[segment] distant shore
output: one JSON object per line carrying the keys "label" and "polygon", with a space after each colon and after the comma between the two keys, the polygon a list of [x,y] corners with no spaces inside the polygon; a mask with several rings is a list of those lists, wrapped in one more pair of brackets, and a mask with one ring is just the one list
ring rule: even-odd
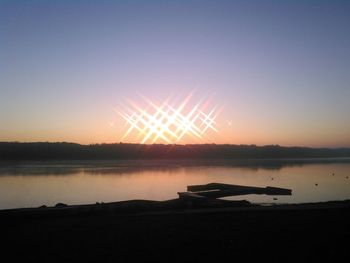
{"label": "distant shore", "polygon": [[191,145],[161,144],[150,144],[152,145],[123,143],[109,144],[100,144],[84,145],[73,143],[50,143],[46,142],[30,143],[8,142],[0,142],[0,161],[13,160],[99,160],[112,159],[116,160],[127,159],[269,159],[277,158],[281,159],[294,158],[329,158],[350,157],[350,148],[320,148],[298,147],[285,147],[277,145],[268,145],[264,146],[248,145],[218,144],[195,144]]}

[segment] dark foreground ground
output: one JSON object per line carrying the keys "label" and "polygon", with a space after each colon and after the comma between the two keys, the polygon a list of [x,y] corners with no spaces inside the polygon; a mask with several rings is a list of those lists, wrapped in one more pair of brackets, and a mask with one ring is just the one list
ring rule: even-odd
{"label": "dark foreground ground", "polygon": [[150,209],[154,204],[150,203],[146,204],[144,209],[135,208],[113,209],[107,205],[98,205],[82,207],[68,207],[25,210],[0,211],[1,257],[8,260],[1,262],[167,262],[171,261],[182,262],[234,262],[250,260],[276,262],[306,262],[322,260],[336,262],[348,255],[350,248],[350,201],[328,203],[270,207],[247,207],[243,204],[237,204],[241,207],[199,208],[179,208],[170,210],[161,207]]}

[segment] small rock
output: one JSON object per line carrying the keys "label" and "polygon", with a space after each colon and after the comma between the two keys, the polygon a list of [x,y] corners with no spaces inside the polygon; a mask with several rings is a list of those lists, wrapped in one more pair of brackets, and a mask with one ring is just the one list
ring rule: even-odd
{"label": "small rock", "polygon": [[315,183],[315,186],[318,186],[318,183]]}
{"label": "small rock", "polygon": [[47,206],[45,205],[43,205],[38,208],[47,208]]}
{"label": "small rock", "polygon": [[58,208],[61,207],[66,207],[69,205],[62,203],[58,203],[54,206]]}
{"label": "small rock", "polygon": [[273,200],[278,200],[278,198],[273,198]]}

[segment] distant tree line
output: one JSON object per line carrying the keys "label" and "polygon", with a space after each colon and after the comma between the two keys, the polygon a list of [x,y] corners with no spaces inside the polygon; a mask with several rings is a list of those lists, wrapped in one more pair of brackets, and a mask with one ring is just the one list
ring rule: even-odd
{"label": "distant tree line", "polygon": [[84,145],[73,143],[52,143],[44,142],[30,143],[8,142],[0,142],[0,160],[80,160],[125,159],[209,159],[207,158],[220,159],[277,158],[319,158],[342,157],[350,157],[350,148],[319,148],[297,147],[284,147],[276,145],[260,146],[253,145],[207,144],[181,145],[174,145],[152,144],[153,145],[119,143],[120,144],[98,144]]}

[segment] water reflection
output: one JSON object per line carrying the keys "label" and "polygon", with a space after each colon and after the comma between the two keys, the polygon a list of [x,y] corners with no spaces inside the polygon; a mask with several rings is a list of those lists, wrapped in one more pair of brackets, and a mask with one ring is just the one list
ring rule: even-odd
{"label": "water reflection", "polygon": [[272,170],[279,170],[285,167],[302,166],[308,164],[327,164],[346,163],[350,164],[350,158],[316,158],[312,159],[250,159],[228,160],[223,159],[217,160],[207,159],[209,160],[132,160],[102,161],[57,161],[35,162],[22,162],[18,163],[4,162],[0,162],[0,176],[5,175],[67,175],[78,174],[82,172],[89,174],[114,174],[133,173],[139,171],[163,171],[174,170],[185,167],[232,167],[245,168],[253,170],[265,169]]}
{"label": "water reflection", "polygon": [[292,203],[350,199],[350,179],[345,178],[350,175],[350,164],[349,159],[330,159],[324,160],[311,159],[307,160],[246,160],[242,162],[236,161],[215,160],[199,161],[152,161],[84,162],[72,162],[4,164],[0,165],[0,208],[29,207],[44,205],[53,205],[59,202],[71,204],[78,204],[135,199],[142,199],[165,200],[177,197],[177,192],[186,190],[186,185],[197,184],[205,184],[211,182],[217,182],[242,185],[261,186],[273,186],[293,189],[293,196],[281,196],[275,201],[272,196],[254,195],[231,198],[235,199],[247,199],[254,202],[271,202]]}

